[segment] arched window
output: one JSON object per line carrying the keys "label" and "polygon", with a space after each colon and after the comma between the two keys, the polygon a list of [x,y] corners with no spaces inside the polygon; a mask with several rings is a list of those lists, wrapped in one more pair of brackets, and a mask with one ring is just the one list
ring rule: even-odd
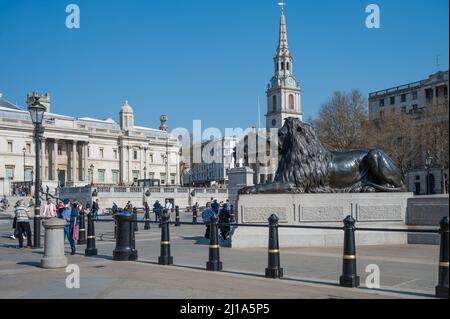
{"label": "arched window", "polygon": [[295,106],[294,99],[294,97],[291,93],[289,96],[289,108],[292,110],[294,110]]}
{"label": "arched window", "polygon": [[272,100],[272,104],[274,112],[277,108],[277,99],[276,95],[273,95]]}
{"label": "arched window", "polygon": [[287,61],[286,68],[289,72],[290,70],[290,63],[288,62]]}
{"label": "arched window", "polygon": [[284,70],[285,68],[285,63],[283,62],[281,62],[281,70]]}

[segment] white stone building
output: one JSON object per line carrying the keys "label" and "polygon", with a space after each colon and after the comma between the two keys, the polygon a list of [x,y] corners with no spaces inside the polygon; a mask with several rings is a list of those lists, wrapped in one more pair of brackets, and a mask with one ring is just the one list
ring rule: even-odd
{"label": "white stone building", "polygon": [[393,113],[400,112],[413,113],[421,109],[430,104],[437,104],[444,99],[448,100],[449,76],[449,71],[440,71],[431,75],[427,79],[408,84],[373,92],[369,94],[369,116],[370,120],[374,120],[381,119]]}
{"label": "white stone building", "polygon": [[[156,180],[162,185],[180,185],[179,161],[179,145],[178,140],[171,138],[165,125],[166,118],[162,116],[160,129],[147,128],[134,125],[135,121],[132,107],[126,101],[120,111],[120,125],[110,118],[103,120],[88,118],[78,118],[52,113],[50,96],[46,93],[42,100],[47,108],[43,125],[45,130],[41,156],[42,160],[41,173],[44,190],[47,185],[52,191],[59,186],[83,186],[90,183],[105,185],[130,185],[139,180],[148,179]],[[28,111],[20,108],[0,95],[0,195],[10,193],[13,185],[27,181],[32,181],[35,169],[35,156],[33,136],[33,127]]]}
{"label": "white stone building", "polygon": [[[205,142],[198,148],[194,146],[192,149],[194,153],[196,151],[201,151],[201,163],[192,162],[190,166],[189,181],[189,185],[194,186],[211,186],[215,185],[220,186],[226,185],[228,180],[227,170],[234,168],[236,164],[233,157],[233,150],[236,145],[236,140],[233,138],[223,137],[225,138]],[[192,158],[196,158],[194,155]]]}

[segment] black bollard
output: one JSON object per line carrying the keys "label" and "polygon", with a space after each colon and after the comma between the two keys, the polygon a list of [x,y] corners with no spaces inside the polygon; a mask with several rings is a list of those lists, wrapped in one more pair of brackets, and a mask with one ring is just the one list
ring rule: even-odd
{"label": "black bollard", "polygon": [[169,228],[168,217],[169,219],[168,213],[169,213],[167,209],[165,209],[162,214],[160,218],[161,224],[161,252],[158,260],[158,264],[163,265],[172,265],[173,263],[173,257],[171,256],[170,247],[170,239]]}
{"label": "black bollard", "polygon": [[357,274],[356,254],[355,239],[355,221],[353,217],[348,215],[344,221],[344,245],[343,268],[343,273],[340,279],[340,286],[351,288],[358,287],[360,284],[360,278]]}
{"label": "black bollard", "polygon": [[132,232],[133,228],[132,227],[133,216],[127,211],[124,211],[115,215],[115,220],[117,224],[116,248],[113,252],[113,260],[118,261],[133,261],[137,259],[137,254],[133,254]]}
{"label": "black bollard", "polygon": [[180,217],[179,206],[175,206],[175,216],[176,214],[175,221],[175,226],[177,226],[177,227],[181,225],[180,222]]}
{"label": "black bollard", "polygon": [[222,263],[220,260],[220,248],[218,236],[218,218],[215,216],[213,216],[210,221],[210,234],[209,239],[210,237],[209,252],[209,259],[206,265],[206,270],[211,271],[222,271]]}
{"label": "black bollard", "polygon": [[87,239],[87,247],[85,250],[85,256],[96,256],[97,254],[97,250],[95,246],[95,241],[96,235],[95,237],[94,218],[92,212],[88,214],[88,218]]}
{"label": "black bollard", "polygon": [[197,207],[195,204],[193,207],[193,218],[192,223],[197,223],[198,212]]}
{"label": "black bollard", "polygon": [[78,237],[77,243],[78,245],[82,245],[86,244],[86,233],[85,216],[85,212],[83,211],[80,212],[80,217]]}
{"label": "black bollard", "polygon": [[114,233],[114,239],[117,239],[117,226],[118,228],[117,224],[117,220],[115,218]]}
{"label": "black bollard", "polygon": [[280,255],[279,248],[278,227],[278,223],[279,219],[274,213],[268,218],[269,224],[269,235],[268,258],[268,266],[265,270],[265,278],[271,278],[275,279],[283,277],[283,268],[280,267]]}
{"label": "black bollard", "polygon": [[137,208],[135,208],[137,207],[133,208],[133,224],[134,230],[135,232],[139,231],[138,225],[137,220],[138,222],[138,217]]}
{"label": "black bollard", "polygon": [[145,213],[144,218],[145,219],[144,230],[149,230],[151,229],[150,222],[150,214],[148,209],[145,209]]}
{"label": "black bollard", "polygon": [[440,245],[440,251],[439,274],[439,283],[436,287],[436,298],[442,298],[449,299],[449,217],[444,217],[440,223],[440,234],[441,238]]}

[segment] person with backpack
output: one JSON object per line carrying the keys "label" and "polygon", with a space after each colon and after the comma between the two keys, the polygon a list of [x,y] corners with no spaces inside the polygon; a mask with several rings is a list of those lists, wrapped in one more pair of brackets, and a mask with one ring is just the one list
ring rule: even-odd
{"label": "person with backpack", "polygon": [[64,239],[67,237],[70,244],[71,250],[71,255],[75,255],[76,251],[76,244],[74,238],[74,234],[75,226],[79,218],[79,215],[77,209],[70,203],[69,199],[65,199],[63,202],[65,206],[61,213],[61,219],[65,220],[66,224],[64,228]]}
{"label": "person with backpack", "polygon": [[210,228],[211,218],[215,216],[217,216],[216,215],[215,211],[211,208],[211,202],[207,202],[206,204],[206,208],[202,213],[202,218],[205,225],[206,225],[205,238],[208,239],[210,238]]}
{"label": "person with backpack", "polygon": [[[226,205],[225,204],[219,215],[219,223],[222,224],[229,224],[230,222],[230,212],[226,207]],[[221,225],[219,226],[220,232],[220,234],[223,239],[224,240],[228,240],[230,229],[231,229],[229,225]]]}
{"label": "person with backpack", "polygon": [[156,200],[156,201],[153,206],[153,210],[155,214],[155,221],[160,221],[161,212],[162,210],[162,206],[159,201],[160,200]]}

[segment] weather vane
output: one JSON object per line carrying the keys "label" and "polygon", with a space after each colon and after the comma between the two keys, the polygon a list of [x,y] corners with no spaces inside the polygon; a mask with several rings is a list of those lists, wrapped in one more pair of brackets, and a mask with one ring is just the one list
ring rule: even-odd
{"label": "weather vane", "polygon": [[283,1],[285,0],[281,0],[281,2],[277,4],[281,7],[281,11],[284,12],[284,6],[287,4]]}

